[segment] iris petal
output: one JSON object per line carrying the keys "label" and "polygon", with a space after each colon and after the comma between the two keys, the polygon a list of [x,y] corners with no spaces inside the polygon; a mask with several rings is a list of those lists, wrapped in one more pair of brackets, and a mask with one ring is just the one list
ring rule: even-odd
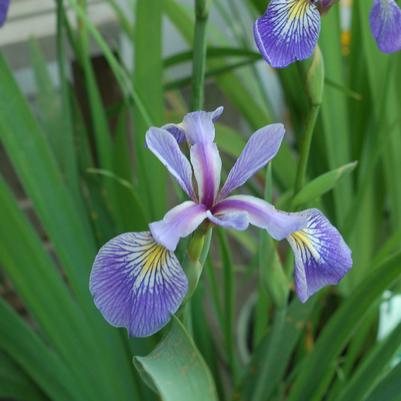
{"label": "iris petal", "polygon": [[0,0],[0,27],[3,26],[7,18],[8,11],[10,3],[10,0]]}
{"label": "iris petal", "polygon": [[150,224],[149,227],[155,241],[162,245],[171,251],[174,251],[180,239],[189,235],[203,222],[207,215],[205,206],[191,201],[186,201],[170,210],[164,217],[162,220]]}
{"label": "iris petal", "polygon": [[295,256],[295,286],[297,294],[301,301],[304,302],[312,295],[325,286],[338,283],[350,269],[352,265],[351,251],[338,231],[318,209],[311,209],[299,213],[307,218],[307,224],[300,230],[293,233],[287,238]]}
{"label": "iris petal", "polygon": [[203,143],[197,143],[190,147],[190,157],[198,187],[198,197],[199,201],[208,207],[211,207],[216,199],[220,184],[222,162],[220,156],[218,149],[215,143],[211,142],[207,142]]}
{"label": "iris petal", "polygon": [[193,198],[194,200],[195,196],[192,184],[192,169],[188,160],[181,151],[177,142],[171,135],[171,134],[164,129],[151,127],[146,134],[146,143],[149,148],[159,159],[166,167],[189,197]]}
{"label": "iris petal", "polygon": [[235,195],[225,199],[216,204],[212,211],[214,215],[221,216],[227,213],[232,213],[239,212],[248,214],[249,223],[260,228],[266,229],[271,236],[276,240],[280,240],[285,238],[293,232],[298,230],[305,226],[306,222],[306,217],[298,213],[289,213],[278,210],[272,205],[261,199],[247,195]]}
{"label": "iris petal", "polygon": [[212,223],[225,228],[229,228],[234,229],[240,231],[246,230],[249,225],[249,220],[247,212],[227,212],[220,215],[213,215],[209,210],[206,215]]}
{"label": "iris petal", "polygon": [[90,277],[90,289],[96,305],[107,321],[113,326],[127,328],[130,336],[142,337],[151,335],[164,327],[182,303],[188,288],[187,278],[174,254],[155,242],[149,232],[122,234],[112,239],[101,248],[95,260]]}
{"label": "iris petal", "polygon": [[258,130],[251,136],[242,152],[230,172],[225,183],[222,188],[220,194],[220,199],[224,198],[235,189],[241,186],[260,169],[264,166],[275,156],[278,151],[285,132],[284,126],[281,124],[273,124]]}
{"label": "iris petal", "polygon": [[401,50],[401,10],[394,0],[374,0],[373,6],[370,15],[370,21],[371,29],[380,50],[385,53],[390,53]]}
{"label": "iris petal", "polygon": [[297,60],[302,60],[310,57],[317,43],[320,31],[320,15],[315,4],[309,0],[271,0],[265,14],[255,22],[254,29],[254,35],[256,43],[263,57],[271,66],[281,68],[286,66]]}
{"label": "iris petal", "polygon": [[201,143],[210,143],[214,141],[215,135],[215,131],[214,122],[220,117],[223,112],[223,107],[220,107],[212,112],[198,111],[189,113],[185,116],[182,124],[184,128],[185,133],[187,140],[190,145]]}
{"label": "iris petal", "polygon": [[211,112],[201,111],[197,111],[189,113],[185,116],[183,122],[178,124],[165,124],[162,128],[167,130],[180,144],[185,138],[189,144],[192,145],[196,143],[209,142],[213,142],[215,135],[214,123],[219,119],[224,110],[225,109],[221,106]]}

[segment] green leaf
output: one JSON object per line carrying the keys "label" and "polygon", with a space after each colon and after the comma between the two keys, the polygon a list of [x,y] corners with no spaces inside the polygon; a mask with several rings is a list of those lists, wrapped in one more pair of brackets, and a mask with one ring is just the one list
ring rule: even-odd
{"label": "green leaf", "polygon": [[[135,6],[135,49],[134,72],[132,78],[135,87],[139,95],[144,101],[144,105],[149,112],[153,124],[159,126],[163,124],[164,120],[163,88],[162,83],[162,15],[163,1],[138,0]],[[167,181],[165,168],[150,151],[144,152],[145,135],[150,123],[142,117],[140,109],[134,108],[135,141],[138,170],[138,190],[146,200],[153,219],[160,218],[165,211]]]}
{"label": "green leaf", "polygon": [[353,333],[369,311],[369,307],[375,304],[385,290],[399,279],[401,270],[401,252],[399,252],[374,269],[370,275],[359,285],[355,289],[347,299],[339,308],[322,331],[312,351],[306,358],[291,390],[288,401],[315,401],[320,400],[331,380],[336,364],[336,360]]}
{"label": "green leaf", "polygon": [[72,286],[81,301],[90,303],[90,298],[87,288],[87,275],[81,274],[83,270],[89,272],[95,253],[95,247],[87,216],[80,214],[82,205],[77,205],[75,200],[67,190],[66,186],[53,154],[45,139],[45,135],[34,118],[28,105],[17,85],[11,72],[2,57],[0,57],[0,79],[3,83],[0,88],[0,137],[19,177],[27,193],[32,201],[36,212],[52,241],[69,277]]}
{"label": "green leaf", "polygon": [[275,319],[272,328],[264,337],[256,349],[251,360],[247,366],[246,373],[240,387],[236,391],[237,399],[241,401],[263,401],[269,398],[280,382],[284,374],[296,345],[306,325],[308,319],[315,305],[313,301],[303,304],[296,299],[289,305],[288,310],[284,309],[276,313]]}
{"label": "green leaf", "polygon": [[0,298],[0,321],[2,322],[0,326],[0,349],[8,354],[12,359],[18,363],[39,387],[52,399],[63,401],[81,401],[83,396],[92,399],[89,393],[84,390],[66,367],[58,356],[48,349],[45,345],[26,323]]}
{"label": "green leaf", "polygon": [[318,177],[307,183],[295,197],[294,196],[293,204],[295,208],[313,201],[334,188],[338,181],[346,175],[352,172],[356,166],[358,162],[352,162],[332,170]]}
{"label": "green leaf", "polygon": [[371,395],[365,401],[401,401],[401,379],[400,381],[401,373],[401,364],[398,364],[377,386],[373,391]]}
{"label": "green leaf", "polygon": [[157,389],[163,401],[217,401],[217,397],[214,382],[209,370],[193,341],[177,318],[173,317],[171,327],[169,332],[152,353],[147,356],[134,358],[134,363],[139,372],[147,374],[153,388]]}
{"label": "green leaf", "polygon": [[[207,59],[226,57],[243,57],[259,59],[261,58],[260,54],[252,50],[232,47],[209,47],[207,50]],[[166,68],[190,61],[192,60],[193,54],[192,49],[187,51],[181,52],[168,57],[164,61],[164,67]]]}
{"label": "green leaf", "polygon": [[[96,253],[94,238],[80,195],[72,193],[66,185],[57,163],[43,132],[34,117],[26,100],[21,93],[10,70],[1,56],[0,59],[0,79],[3,83],[0,87],[0,138],[20,180],[26,193],[32,201],[36,213],[53,246],[55,252],[68,278],[72,293],[76,295],[76,299],[88,325],[97,334],[96,343],[92,342],[91,349],[97,350],[89,355],[96,356],[95,360],[96,372],[102,377],[100,391],[107,398],[107,392],[121,392],[125,390],[127,399],[134,390],[134,384],[130,378],[129,365],[126,359],[122,339],[117,332],[108,327],[94,306],[88,287],[89,272]],[[22,258],[19,248],[11,256]],[[31,264],[27,263],[18,267],[32,268]],[[117,370],[123,366],[127,366],[123,373]],[[106,351],[102,354],[97,351],[102,348]],[[16,240],[14,247],[19,246]],[[84,360],[89,365],[90,361]],[[72,337],[71,341],[77,341]]]}
{"label": "green leaf", "polygon": [[378,343],[371,353],[368,354],[362,362],[360,366],[345,386],[343,384],[343,389],[339,396],[334,401],[352,401],[365,399],[375,385],[387,370],[401,344],[401,323],[384,340]]}
{"label": "green leaf", "polygon": [[17,400],[34,401],[46,401],[48,399],[28,376],[18,366],[7,354],[0,352],[0,399],[9,398]]}
{"label": "green leaf", "polygon": [[77,163],[73,135],[70,125],[70,117],[63,101],[64,100],[56,90],[52,80],[44,57],[37,41],[31,40],[30,44],[31,50],[31,57],[37,92],[38,111],[37,113],[39,117],[48,141],[51,146],[61,170],[65,175],[67,183],[75,189],[79,188]]}

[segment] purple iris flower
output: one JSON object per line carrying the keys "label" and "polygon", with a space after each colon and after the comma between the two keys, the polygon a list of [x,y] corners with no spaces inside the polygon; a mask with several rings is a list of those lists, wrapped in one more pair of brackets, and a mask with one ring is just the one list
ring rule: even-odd
{"label": "purple iris flower", "polygon": [[[254,35],[257,46],[261,54],[268,64],[276,68],[283,68],[296,61],[305,59],[310,57],[317,43],[320,32],[321,15],[329,10],[338,0],[271,0],[264,15],[255,21],[254,28]],[[393,52],[401,49],[401,10],[394,0],[374,0],[370,18],[372,31],[381,51],[388,53]]]}
{"label": "purple iris flower", "polygon": [[[214,122],[221,114],[224,108],[220,107],[213,112],[200,111],[187,114],[181,124],[170,124],[161,128],[151,127],[146,134],[146,145],[166,167],[190,199],[170,210],[163,219],[149,225],[149,232],[127,233],[117,236],[103,246],[96,257],[90,277],[90,289],[96,305],[110,325],[127,328],[131,336],[148,336],[160,330],[170,319],[182,303],[188,288],[188,280],[174,253],[180,239],[191,234],[206,220],[211,224],[243,231],[251,224],[264,229],[276,240],[287,239],[295,255],[295,286],[298,297],[304,302],[313,294],[325,285],[338,283],[352,266],[350,250],[339,233],[319,210],[311,209],[296,213],[281,212],[265,201],[249,195],[230,195],[232,191],[241,186],[276,155],[284,135],[283,124],[273,124],[260,129],[252,135],[230,172],[224,185],[220,188],[221,160],[214,138],[215,134]],[[190,162],[181,150],[178,142],[184,138],[188,141]]]}
{"label": "purple iris flower", "polygon": [[401,10],[394,0],[374,0],[372,9],[370,15],[370,23],[372,32],[375,39],[380,50],[385,53],[390,53],[401,50]]}
{"label": "purple iris flower", "polygon": [[6,20],[9,7],[10,4],[10,0],[0,0],[0,27],[3,26]]}
{"label": "purple iris flower", "polygon": [[318,5],[319,1],[307,0],[271,0],[264,15],[255,21],[254,28],[254,35],[257,46],[264,59],[273,67],[282,68],[298,60],[303,60],[310,57],[317,43],[320,32],[320,13],[318,9]]}

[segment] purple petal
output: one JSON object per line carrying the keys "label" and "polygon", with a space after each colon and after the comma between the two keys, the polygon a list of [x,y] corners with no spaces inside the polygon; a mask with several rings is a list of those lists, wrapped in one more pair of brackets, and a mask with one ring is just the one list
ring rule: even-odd
{"label": "purple petal", "polygon": [[167,131],[175,138],[179,145],[180,144],[185,140],[185,132],[184,128],[182,124],[174,124],[170,123],[163,126],[161,128],[166,130]]}
{"label": "purple petal", "polygon": [[0,27],[3,26],[7,18],[8,11],[10,3],[10,0],[0,0]]}
{"label": "purple petal", "polygon": [[271,0],[265,14],[254,23],[254,35],[256,43],[264,59],[273,67],[283,68],[297,60],[302,60],[310,57],[317,43],[320,31],[320,15],[315,4],[310,0]]}
{"label": "purple petal", "polygon": [[198,143],[191,146],[190,151],[191,164],[192,164],[195,176],[198,186],[198,200],[209,208],[213,205],[218,193],[220,182],[221,168],[222,162],[216,144],[212,142],[207,142],[203,143]]}
{"label": "purple petal", "polygon": [[318,209],[311,209],[297,214],[307,217],[307,223],[304,228],[292,234],[287,238],[295,255],[295,286],[297,294],[301,301],[304,302],[312,295],[324,286],[338,283],[352,267],[351,251],[336,228],[332,226],[325,216]]}
{"label": "purple petal", "polygon": [[108,322],[115,327],[127,327],[130,336],[140,337],[149,336],[160,330],[177,310],[182,302],[188,289],[188,282],[187,278],[174,254],[155,242],[149,232],[142,232],[138,233],[125,233],[114,238],[103,246],[96,257],[90,276],[90,290],[96,306]]}
{"label": "purple petal", "polygon": [[192,184],[192,169],[190,163],[181,151],[177,142],[170,133],[163,129],[153,127],[148,130],[146,137],[146,143],[148,147],[159,159],[167,168],[171,174],[175,177],[177,181],[184,191],[194,200],[195,196]]}
{"label": "purple petal", "polygon": [[249,221],[248,214],[244,212],[231,212],[223,213],[219,215],[214,215],[208,210],[207,215],[208,219],[214,224],[225,228],[229,228],[234,229],[239,231],[243,231],[247,229],[249,225]]}
{"label": "purple petal", "polygon": [[258,227],[266,229],[274,239],[279,240],[286,238],[292,233],[301,229],[306,223],[306,217],[297,213],[289,213],[277,210],[272,205],[261,199],[246,195],[235,195],[227,198],[218,203],[213,209],[212,211],[214,215],[218,215],[230,212],[246,212],[250,223]]}
{"label": "purple petal", "polygon": [[231,170],[223,187],[221,190],[219,198],[222,199],[235,189],[242,185],[253,175],[270,161],[275,156],[278,151],[285,132],[284,126],[281,124],[273,124],[258,130],[252,135],[235,164]]}
{"label": "purple petal", "polygon": [[223,112],[224,108],[221,106],[212,112],[198,111],[187,114],[184,118],[184,122],[177,124],[165,124],[162,128],[167,130],[180,144],[185,138],[190,145],[199,142],[213,142],[215,134],[214,122],[218,120]]}
{"label": "purple petal", "polygon": [[373,6],[370,15],[370,23],[372,32],[375,39],[380,50],[385,53],[390,53],[401,50],[401,9],[394,0],[374,0]]}
{"label": "purple petal", "polygon": [[215,135],[215,131],[214,122],[220,117],[223,112],[224,108],[221,106],[212,112],[198,111],[187,114],[184,118],[182,125],[183,125],[187,141],[191,145],[199,143],[210,143],[214,141]]}
{"label": "purple petal", "polygon": [[206,210],[205,206],[191,201],[187,201],[170,210],[164,217],[163,220],[151,223],[149,226],[150,230],[155,241],[171,251],[175,250],[180,239],[189,235],[200,225],[207,216]]}

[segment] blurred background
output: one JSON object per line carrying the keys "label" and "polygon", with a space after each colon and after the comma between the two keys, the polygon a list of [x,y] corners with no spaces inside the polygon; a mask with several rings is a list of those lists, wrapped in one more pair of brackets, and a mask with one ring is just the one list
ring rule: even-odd
{"label": "blurred background", "polygon": [[[12,0],[7,20],[0,33],[0,400],[63,400],[67,401],[146,400],[191,400],[296,401],[396,401],[401,399],[401,308],[400,304],[401,244],[401,54],[385,55],[378,51],[367,24],[371,1],[342,1],[322,18],[322,32],[319,42],[325,67],[324,96],[314,133],[305,186],[297,195],[293,190],[301,140],[311,107],[306,80],[311,63],[307,61],[274,71],[260,57],[253,42],[252,24],[265,11],[267,0],[212,0],[210,9],[204,109],[212,110],[223,104],[226,110],[217,127],[217,142],[222,153],[224,170],[228,171],[252,132],[271,122],[284,122],[287,132],[285,143],[269,169],[259,172],[244,191],[271,200],[278,207],[287,211],[319,206],[342,233],[353,251],[354,269],[337,288],[328,287],[303,306],[293,297],[292,256],[285,244],[277,244],[255,229],[244,233],[215,231],[212,248],[192,304],[193,337],[173,338],[174,357],[161,355],[155,367],[145,357],[161,342],[168,330],[146,339],[129,339],[124,330],[108,327],[94,306],[88,290],[88,277],[97,249],[109,239],[122,232],[146,230],[148,223],[162,217],[183,195],[176,191],[162,165],[144,148],[144,135],[149,126],[181,121],[190,108],[195,5],[190,0]],[[174,386],[166,386],[163,379],[167,369],[174,373]],[[189,375],[180,368],[195,354]],[[205,385],[216,389],[213,398],[202,391]],[[182,261],[186,244],[184,240],[177,253]]]}

